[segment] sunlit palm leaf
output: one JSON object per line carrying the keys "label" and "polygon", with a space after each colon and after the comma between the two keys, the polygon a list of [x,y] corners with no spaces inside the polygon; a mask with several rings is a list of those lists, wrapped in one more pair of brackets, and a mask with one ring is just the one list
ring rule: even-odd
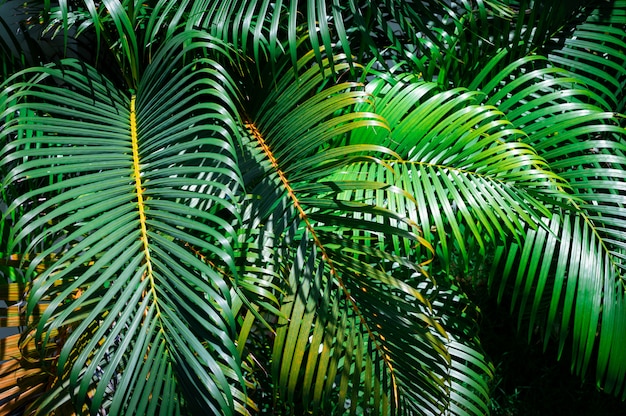
{"label": "sunlit palm leaf", "polygon": [[[411,197],[387,182],[384,175],[375,174],[353,180],[345,176],[353,164],[368,160],[374,164],[382,157],[398,158],[397,154],[373,141],[351,144],[349,137],[370,128],[382,138],[387,135],[384,119],[369,110],[349,111],[357,104],[367,102],[369,96],[358,83],[344,83],[317,91],[327,78],[329,69],[310,65],[316,57],[311,53],[300,60],[301,72],[294,83],[292,70],[272,86],[248,126],[251,136],[247,145],[248,158],[261,161],[262,165],[243,176],[252,194],[244,219],[252,228],[243,237],[251,250],[245,270],[264,270],[265,286],[273,292],[280,303],[276,333],[271,354],[271,372],[278,405],[293,413],[311,411],[315,413],[344,412],[358,414],[366,410],[407,414],[418,412],[437,414],[447,407],[449,355],[445,347],[445,330],[435,321],[428,299],[415,286],[425,280],[418,262],[393,254],[393,245],[387,245],[387,239],[407,240],[413,247],[428,246],[403,212],[391,210],[361,196],[377,188]],[[335,70],[349,71],[349,64],[336,65],[341,56],[334,56]]]}
{"label": "sunlit palm leaf", "polygon": [[[27,277],[34,280],[27,296],[27,316],[31,316],[43,298],[51,299],[47,309],[36,322],[35,339],[41,348],[53,339],[62,342],[55,373],[59,380],[35,408],[45,414],[71,398],[77,411],[107,409],[112,414],[145,414],[161,409],[168,414],[209,408],[219,413],[229,413],[241,405],[241,376],[233,337],[234,321],[230,306],[229,279],[222,274],[221,267],[236,273],[231,245],[234,229],[216,213],[222,209],[236,215],[235,203],[241,180],[237,173],[234,145],[236,139],[229,82],[218,65],[207,59],[186,59],[186,50],[211,47],[210,40],[190,33],[175,39],[155,57],[141,81],[137,95],[130,98],[92,69],[73,60],[65,61],[63,66],[32,70],[25,74],[29,80],[4,86],[5,115],[29,109],[33,115],[16,116],[5,128],[3,162],[15,167],[4,177],[4,186],[53,175],[53,183],[34,189],[12,203],[8,212],[24,205],[29,211],[14,224],[13,246],[32,233],[31,252],[39,242],[46,247],[31,263]],[[43,133],[32,148],[33,137],[11,135],[25,128]],[[220,268],[204,260],[213,257]],[[41,263],[46,270],[34,273]]]}
{"label": "sunlit palm leaf", "polygon": [[[563,181],[548,170],[546,164],[531,147],[520,142],[524,132],[514,128],[497,108],[477,105],[479,96],[474,92],[460,89],[439,93],[436,84],[420,82],[410,75],[392,82],[373,82],[368,86],[375,98],[374,102],[379,113],[386,118],[393,127],[389,138],[389,146],[401,155],[402,161],[389,161],[397,173],[392,183],[415,198],[410,200],[397,193],[395,198],[386,198],[386,203],[409,213],[410,219],[419,225],[426,240],[435,244],[445,267],[450,267],[455,244],[466,266],[469,262],[463,228],[468,227],[483,256],[496,241],[522,238],[527,225],[548,214],[536,194],[539,190],[549,194],[562,192]],[[374,141],[374,136],[370,134],[353,137],[359,141]],[[355,172],[355,178],[362,174]]]}
{"label": "sunlit palm leaf", "polygon": [[[625,395],[626,354],[618,350],[624,331],[623,269],[626,256],[624,205],[624,131],[613,112],[623,110],[624,0],[605,2],[596,10],[552,2],[458,1],[208,1],[90,1],[45,3],[44,21],[68,35],[76,24],[117,60],[117,67],[95,61],[98,71],[78,61],[28,71],[2,85],[2,181],[0,275],[28,282],[26,317],[13,305],[7,309],[7,324],[23,318],[33,322],[15,351],[15,337],[7,343],[18,357],[0,369],[2,382],[25,370],[25,357],[37,364],[22,385],[31,400],[45,388],[48,392],[31,409],[119,414],[243,413],[266,409],[284,413],[487,414],[491,368],[474,331],[480,313],[447,278],[487,267],[496,249],[490,285],[502,296],[512,286],[511,304],[533,333],[540,328],[545,343],[555,336],[562,351],[571,336],[575,370],[584,374],[597,353],[597,377],[607,391]],[[16,389],[0,383],[0,397],[13,400]],[[214,36],[194,38],[197,27]],[[533,52],[551,52],[550,62]],[[575,29],[584,12],[591,16]],[[22,407],[26,399],[8,404]]]}
{"label": "sunlit palm leaf", "polygon": [[[500,252],[498,258],[503,266],[503,285],[508,282],[507,276],[514,276],[513,305],[519,304],[520,323],[524,312],[529,312],[529,335],[538,324],[544,333],[544,344],[556,333],[562,351],[568,336],[572,336],[573,366],[579,374],[584,374],[594,354],[594,347],[599,345],[597,374],[598,382],[605,383],[606,389],[623,395],[624,354],[608,346],[615,340],[610,334],[622,331],[626,326],[623,310],[624,243],[623,234],[626,228],[625,199],[623,193],[626,141],[626,131],[618,125],[614,113],[601,109],[608,104],[601,90],[588,89],[582,80],[567,70],[551,67],[542,57],[529,57],[514,62],[501,72],[475,81],[486,94],[485,103],[496,105],[506,113],[513,124],[528,133],[524,141],[535,148],[559,176],[567,181],[572,196],[555,200],[552,220],[544,220],[554,234],[546,234],[544,229],[529,233],[529,239],[521,246],[512,246],[508,253]],[[544,299],[549,302],[547,308],[541,306]]]}

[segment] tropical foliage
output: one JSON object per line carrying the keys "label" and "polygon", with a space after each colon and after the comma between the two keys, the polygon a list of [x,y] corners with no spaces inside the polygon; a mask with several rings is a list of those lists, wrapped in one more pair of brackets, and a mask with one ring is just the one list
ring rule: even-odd
{"label": "tropical foliage", "polygon": [[[0,272],[4,277],[0,298],[6,300],[4,326],[20,329],[0,342],[0,405],[2,414],[396,414],[489,414],[493,367],[480,342],[481,311],[467,294],[482,284],[517,317],[519,330],[570,355],[572,370],[614,396],[626,398],[626,305],[624,297],[626,258],[626,148],[624,118],[626,71],[626,1],[569,2],[541,1],[278,1],[50,0],[4,3],[2,17],[2,62],[0,176],[2,180]],[[20,17],[14,27],[7,16]]]}

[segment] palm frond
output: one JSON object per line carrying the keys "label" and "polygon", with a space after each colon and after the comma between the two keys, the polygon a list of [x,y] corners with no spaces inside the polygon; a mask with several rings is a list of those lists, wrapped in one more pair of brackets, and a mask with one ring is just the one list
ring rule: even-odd
{"label": "palm frond", "polygon": [[[301,70],[295,83],[293,70],[274,83],[248,124],[247,164],[262,163],[256,168],[248,169],[244,179],[251,194],[243,221],[250,226],[242,238],[248,254],[241,281],[251,275],[273,294],[272,298],[264,294],[271,309],[281,308],[279,313],[273,312],[277,323],[271,353],[255,350],[253,341],[248,337],[249,352],[268,361],[265,368],[271,375],[275,408],[296,414],[309,411],[314,413],[343,412],[358,414],[364,411],[437,414],[447,407],[451,359],[445,346],[446,330],[435,320],[427,293],[437,296],[431,281],[429,288],[418,289],[416,284],[426,282],[420,262],[394,254],[388,239],[396,238],[414,246],[430,247],[403,213],[363,197],[375,188],[384,193],[402,192],[377,171],[353,181],[348,173],[353,166],[367,160],[377,166],[382,157],[397,159],[398,155],[375,141],[359,142],[359,131],[376,131],[380,140],[386,136],[387,125],[382,117],[367,109],[370,95],[357,83],[348,82],[323,88],[329,69],[315,66],[315,54],[311,53],[299,61]],[[335,70],[351,71],[349,64],[339,65],[340,56],[334,56]],[[328,154],[318,152],[328,146]]]}
{"label": "palm frond", "polygon": [[0,19],[3,84],[0,94],[0,180],[0,277],[13,282],[0,296],[9,305],[1,310],[1,326],[25,325],[21,335],[0,340],[0,404],[5,411],[68,414],[247,414],[272,410],[284,414],[431,414],[482,415],[488,413],[492,368],[478,340],[479,311],[463,293],[464,275],[490,270],[488,288],[507,301],[530,336],[539,333],[545,346],[554,340],[562,354],[571,341],[573,370],[583,376],[592,370],[603,389],[626,398],[626,355],[617,348],[625,331],[624,302],[626,132],[622,125],[626,2],[478,1],[242,1],[96,0],[45,2],[28,24],[50,36],[63,35],[63,53],[82,36],[94,49],[73,58],[12,74],[34,56]]}
{"label": "palm frond", "polygon": [[[536,149],[551,169],[567,182],[570,195],[552,200],[552,217],[542,220],[551,231],[547,235],[545,229],[534,231],[524,243],[498,253],[496,263],[501,265],[502,280],[496,281],[502,297],[510,275],[513,279],[512,303],[520,317],[527,316],[530,334],[538,326],[544,334],[544,346],[553,334],[557,337],[561,352],[569,336],[572,342],[573,368],[579,374],[584,375],[593,357],[597,360],[597,380],[616,395],[623,394],[622,371],[623,354],[608,347],[613,333],[626,324],[621,311],[623,300],[624,252],[623,232],[626,228],[623,190],[626,142],[625,130],[619,124],[618,116],[601,108],[608,104],[603,91],[586,87],[587,76],[579,77],[567,70],[549,65],[545,58],[534,56],[516,61],[499,73],[488,77],[488,82],[476,79],[485,95],[485,104],[496,105],[504,111],[513,124],[527,134],[523,141]],[[599,344],[602,348],[593,352]]]}
{"label": "palm frond", "polygon": [[595,92],[607,102],[602,102],[605,111],[624,112],[626,100],[622,92],[626,84],[626,59],[623,54],[626,47],[626,35],[624,29],[626,22],[626,2],[618,1],[610,5],[602,4],[589,15],[584,23],[577,25],[570,38],[565,40],[565,46],[561,49],[552,51],[549,58],[555,65],[569,70],[576,74],[576,77],[585,83],[586,87]]}
{"label": "palm frond", "polygon": [[[415,76],[407,75],[390,82],[382,81],[371,82],[368,87],[375,98],[374,103],[379,112],[393,127],[388,140],[389,146],[401,156],[401,160],[388,160],[398,174],[390,179],[394,185],[413,196],[413,200],[405,198],[398,192],[394,198],[386,198],[386,204],[409,213],[411,221],[419,225],[425,239],[436,247],[439,259],[446,269],[453,263],[453,253],[461,256],[461,268],[469,265],[469,250],[465,244],[465,228],[480,248],[480,255],[484,256],[497,241],[522,239],[529,224],[535,224],[538,218],[549,215],[536,193],[560,194],[566,183],[550,171],[545,161],[529,146],[521,142],[525,134],[512,125],[496,107],[478,105],[479,93],[462,89],[439,92],[437,84],[420,82]],[[352,139],[367,142],[376,139],[373,135],[363,134]]]}
{"label": "palm frond", "polygon": [[[45,298],[49,306],[34,323],[34,338],[40,352],[52,341],[61,342],[58,356],[43,356],[44,361],[54,357],[55,385],[32,409],[45,414],[71,399],[77,412],[107,410],[112,414],[141,414],[161,408],[174,413],[203,409],[225,414],[243,410],[243,382],[234,342],[234,318],[231,309],[230,281],[222,272],[223,267],[236,275],[232,244],[236,239],[232,226],[217,214],[222,209],[237,216],[236,202],[242,181],[236,170],[235,144],[237,135],[230,81],[215,61],[191,56],[195,48],[209,47],[216,42],[192,31],[175,38],[155,56],[153,64],[147,67],[135,97],[120,91],[91,68],[71,59],[59,66],[28,70],[20,75],[28,80],[4,85],[5,116],[17,114],[5,126],[2,162],[15,167],[4,177],[3,186],[50,177],[50,184],[33,190],[12,202],[5,215],[23,205],[28,210],[13,226],[12,247],[32,234],[29,250],[33,255],[26,278],[33,281],[27,295],[26,317],[30,317]],[[41,132],[36,138],[19,134],[25,130]]]}

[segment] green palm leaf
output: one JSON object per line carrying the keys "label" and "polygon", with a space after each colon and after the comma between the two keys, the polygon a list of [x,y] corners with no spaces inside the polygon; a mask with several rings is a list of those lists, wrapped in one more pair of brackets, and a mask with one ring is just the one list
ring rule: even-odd
{"label": "green palm leaf", "polygon": [[[41,17],[48,33],[79,34],[93,44],[97,55],[24,70],[2,85],[0,274],[19,284],[0,293],[8,303],[5,325],[29,324],[21,336],[0,341],[0,399],[6,412],[30,406],[32,412],[134,414],[227,414],[271,411],[288,414],[487,414],[493,370],[478,340],[479,312],[454,281],[491,268],[488,286],[508,302],[531,334],[539,332],[545,345],[554,338],[562,352],[571,341],[574,370],[582,375],[593,370],[603,389],[625,397],[626,355],[617,349],[625,329],[623,316],[625,133],[620,121],[624,102],[624,0],[581,6],[579,2],[429,1],[178,1],[91,0],[54,4],[46,0]],[[16,38],[3,35],[3,74],[8,76],[22,65],[7,51]],[[9,381],[24,376],[15,387]]]}
{"label": "green palm leaf", "polygon": [[[616,2],[610,11],[600,8],[590,15],[585,23],[577,26],[572,38],[567,40],[565,47],[550,54],[549,58],[554,64],[572,71],[584,82],[588,88],[597,93],[608,101],[603,107],[608,111],[624,112],[625,100],[621,92],[626,84],[626,75],[624,53],[626,46],[626,37],[623,30],[624,18],[619,16],[626,10],[626,2]],[[610,18],[603,17],[602,22],[598,22],[600,14],[609,12]]]}
{"label": "green palm leaf", "polygon": [[[410,195],[393,186],[378,172],[352,180],[348,172],[366,159],[376,166],[381,157],[398,158],[397,154],[372,140],[366,144],[357,139],[361,131],[376,131],[380,138],[386,136],[384,119],[364,107],[355,112],[350,109],[368,101],[369,96],[358,83],[349,82],[320,89],[328,78],[328,68],[310,64],[316,58],[311,52],[298,63],[302,69],[295,83],[292,71],[288,71],[270,90],[248,125],[251,135],[246,146],[247,158],[262,162],[257,168],[247,169],[244,178],[251,195],[243,222],[250,225],[242,237],[248,254],[241,281],[252,279],[275,294],[267,303],[274,310],[274,296],[280,307],[271,353],[263,352],[248,338],[248,351],[258,358],[265,354],[274,387],[275,408],[297,414],[302,412],[359,414],[367,409],[376,412],[437,414],[447,407],[451,359],[446,347],[446,331],[436,322],[427,294],[437,296],[432,284],[419,290],[416,285],[426,281],[418,261],[396,255],[386,239],[395,239],[414,246],[429,245],[417,233],[404,212],[392,210],[366,197],[376,188],[386,195],[399,193],[409,200]],[[335,70],[350,70],[349,64],[338,65],[340,57],[334,56]],[[484,357],[473,351],[474,359],[484,364]],[[328,148],[323,158],[318,150]]]}
{"label": "green palm leaf", "polygon": [[[563,69],[552,67],[542,57],[529,57],[514,62],[498,74],[490,74],[486,83],[487,68],[475,82],[485,92],[485,103],[495,105],[505,111],[512,123],[528,133],[525,139],[569,185],[571,196],[554,200],[551,220],[543,220],[552,232],[547,235],[545,229],[532,232],[524,244],[512,246],[508,252],[500,251],[496,259],[503,267],[500,291],[501,296],[510,275],[514,277],[513,307],[519,303],[520,324],[525,312],[529,312],[529,335],[537,325],[543,330],[545,345],[553,334],[557,336],[561,352],[569,336],[572,342],[573,368],[582,376],[597,353],[597,381],[616,394],[623,394],[623,354],[608,345],[615,340],[611,335],[626,325],[622,314],[624,254],[623,231],[626,227],[623,188],[626,143],[624,139],[626,131],[618,124],[614,113],[604,111],[602,107],[608,105],[602,90],[586,88],[587,76],[581,78]],[[513,80],[502,86],[501,81],[507,77]]]}
{"label": "green palm leaf", "polygon": [[[234,326],[229,279],[225,279],[221,267],[236,273],[233,250],[234,229],[216,213],[221,209],[235,214],[241,179],[237,174],[234,144],[237,136],[229,81],[216,63],[207,59],[187,59],[187,51],[210,46],[210,39],[190,33],[173,39],[146,70],[136,95],[130,98],[93,70],[70,59],[61,66],[25,71],[28,80],[4,86],[5,115],[18,113],[5,126],[3,164],[14,166],[4,178],[4,186],[51,176],[51,184],[31,191],[9,205],[8,213],[22,205],[29,208],[13,227],[12,247],[33,234],[30,249],[36,256],[29,266],[27,277],[34,280],[28,294],[27,316],[43,301],[49,306],[36,322],[35,338],[42,348],[51,340],[60,346],[56,369],[57,383],[34,408],[45,414],[71,399],[77,412],[107,410],[113,414],[166,412],[175,413],[204,409],[230,413],[242,405],[242,380],[233,337]],[[13,136],[24,129],[41,132],[40,137]],[[34,250],[39,242],[46,248],[41,253]],[[45,271],[34,273],[39,264],[45,264]],[[204,258],[216,258],[218,268]],[[60,82],[65,88],[54,87],[54,82]]]}
{"label": "green palm leaf", "polygon": [[[394,185],[414,196],[414,200],[389,199],[388,203],[409,213],[411,220],[419,226],[426,240],[435,245],[445,268],[449,268],[454,253],[461,256],[462,264],[469,265],[469,249],[465,244],[465,227],[470,232],[482,255],[486,254],[496,241],[523,238],[527,225],[535,223],[535,219],[549,214],[536,193],[559,194],[565,185],[564,181],[549,171],[546,162],[535,153],[532,147],[520,142],[524,133],[510,124],[496,107],[477,105],[479,98],[476,92],[459,89],[439,93],[436,84],[419,82],[414,76],[403,76],[392,82],[371,82],[368,87],[376,98],[374,104],[393,127],[389,139],[389,146],[401,155],[401,161],[389,161],[398,174],[393,180]],[[371,134],[359,136],[356,140],[365,141],[376,140]]]}

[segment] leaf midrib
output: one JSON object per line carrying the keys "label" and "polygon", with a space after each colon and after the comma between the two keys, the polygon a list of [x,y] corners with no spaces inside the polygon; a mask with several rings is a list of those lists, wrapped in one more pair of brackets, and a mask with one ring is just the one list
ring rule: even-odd
{"label": "leaf midrib", "polygon": [[145,258],[146,270],[142,277],[142,281],[148,278],[149,282],[150,291],[156,305],[156,316],[160,318],[161,314],[159,305],[154,278],[148,238],[147,223],[145,212],[145,202],[143,196],[144,191],[143,184],[141,180],[141,169],[139,153],[136,113],[136,96],[132,94],[130,102],[130,116],[129,120],[130,126],[132,154],[133,163],[132,176],[135,180],[135,186],[137,197],[137,202],[140,224],[141,240],[143,244],[143,249]]}

